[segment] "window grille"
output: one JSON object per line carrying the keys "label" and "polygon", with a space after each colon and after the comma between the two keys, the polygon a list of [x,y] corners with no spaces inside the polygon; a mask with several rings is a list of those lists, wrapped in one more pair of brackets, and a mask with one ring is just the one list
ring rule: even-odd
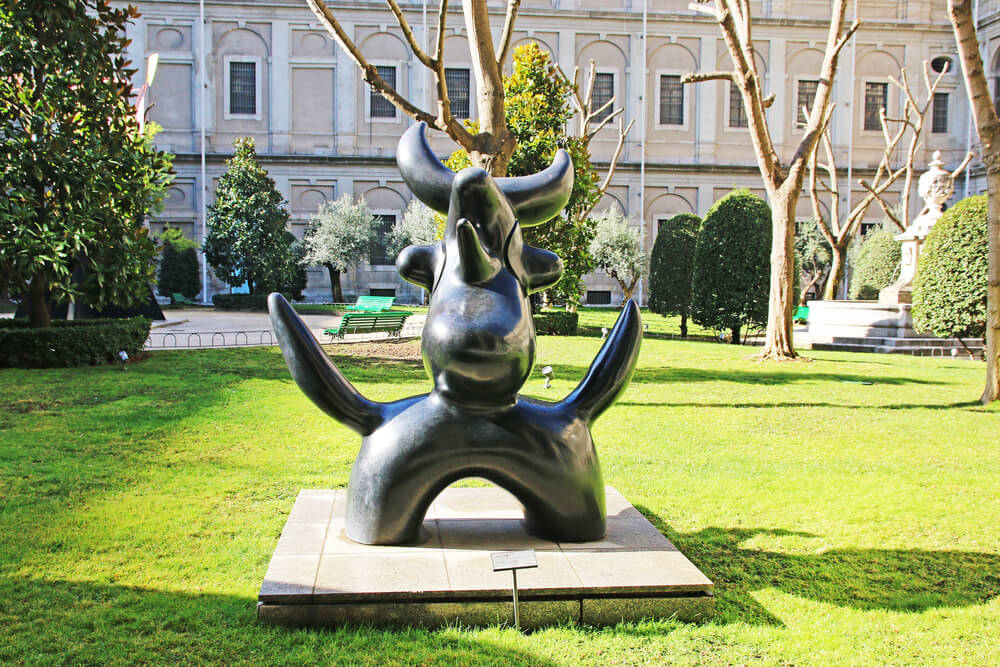
{"label": "window grille", "polygon": [[818,87],[818,80],[800,80],[798,83],[795,114],[796,118],[796,127],[803,128],[808,124],[808,117],[807,112],[811,112],[812,107]]}
{"label": "window grille", "polygon": [[[381,94],[371,89],[370,94],[370,118],[379,118],[396,119],[396,107],[386,98]],[[378,65],[376,68],[378,75],[392,88],[396,88],[396,66],[390,66]]]}
{"label": "window grille", "polygon": [[[591,110],[595,112],[600,109],[614,97],[614,73],[596,73],[594,84]],[[594,121],[598,122],[602,121],[610,115],[613,111],[613,103],[594,117]]]}
{"label": "window grille", "polygon": [[948,113],[949,93],[935,93],[933,98],[932,117],[932,133],[948,133]]}
{"label": "window grille", "polygon": [[680,75],[660,75],[660,98],[659,125],[684,125],[684,93]]}
{"label": "window grille", "polygon": [[389,254],[387,247],[387,242],[396,220],[396,216],[392,214],[376,214],[376,240],[370,245],[369,256],[369,264],[373,266],[393,265],[395,262],[395,257]]}
{"label": "window grille", "polygon": [[881,130],[880,109],[887,109],[888,95],[888,83],[868,82],[865,86],[864,130],[871,131],[876,131]]}
{"label": "window grille", "polygon": [[587,291],[586,300],[588,305],[611,305],[611,291],[593,290]]}
{"label": "window grille", "polygon": [[229,61],[229,80],[230,88],[229,92],[230,114],[237,114],[256,115],[257,110],[256,99],[256,63],[245,61]]}
{"label": "window grille", "polygon": [[452,116],[459,119],[467,119],[471,117],[470,90],[470,71],[465,68],[445,68],[445,80],[451,105]]}
{"label": "window grille", "polygon": [[729,100],[729,127],[736,128],[748,128],[748,119],[742,97],[741,91],[736,83],[730,81]]}

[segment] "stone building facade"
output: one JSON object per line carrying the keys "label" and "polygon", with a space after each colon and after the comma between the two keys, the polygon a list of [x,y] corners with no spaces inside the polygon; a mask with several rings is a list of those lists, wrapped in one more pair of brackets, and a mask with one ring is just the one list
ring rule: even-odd
{"label": "stone building facade", "polygon": [[[346,193],[365,197],[386,228],[404,211],[411,197],[394,166],[396,140],[412,121],[367,89],[356,66],[325,32],[302,0],[204,1],[204,24],[195,0],[137,0],[142,15],[130,29],[131,53],[142,79],[146,57],[157,52],[159,63],[151,94],[150,118],[164,127],[157,143],[175,154],[176,178],[163,211],[152,224],[154,232],[167,223],[181,226],[191,238],[201,239],[205,203],[210,203],[235,137],[253,136],[261,160],[289,204],[292,231],[299,237],[320,204]],[[536,41],[568,72],[596,61],[599,96],[614,95],[626,119],[636,119],[613,182],[599,208],[618,203],[640,229],[643,246],[650,249],[660,223],[681,211],[704,215],[715,200],[737,186],[764,194],[738,97],[724,81],[681,86],[678,79],[686,72],[732,68],[717,25],[679,0],[523,0],[513,43]],[[857,10],[863,26],[842,56],[836,84],[833,137],[839,165],[852,165],[854,183],[878,164],[884,143],[871,115],[884,102],[891,117],[901,108],[902,96],[889,82],[904,67],[916,75],[925,60],[950,59],[954,70],[944,78],[918,163],[927,164],[933,151],[940,150],[948,167],[959,162],[970,144],[968,108],[944,0],[865,0]],[[778,100],[767,112],[778,154],[788,159],[802,137],[795,108],[815,84],[825,39],[829,10],[828,0],[765,0],[753,2],[759,68]],[[413,56],[383,1],[330,0],[330,6],[365,54],[408,97],[424,108],[433,108],[430,75]],[[347,299],[359,294],[395,294],[402,302],[419,299],[419,290],[400,280],[388,255],[375,246],[368,261],[343,278]],[[465,27],[459,3],[452,3],[445,42],[453,100],[467,100],[469,118],[477,117]],[[434,39],[437,2],[404,0],[400,3],[419,40]],[[990,63],[1000,72],[1000,45],[985,34],[1000,34],[993,24],[1000,15],[1000,0],[985,0],[979,11]],[[599,273],[587,277],[587,303],[617,303],[622,297],[616,283]],[[593,156],[602,172],[616,145],[617,131],[605,128],[592,144]],[[307,296],[319,300],[330,294],[325,270],[310,269]],[[444,157],[456,147],[445,135],[433,132],[432,145]],[[490,0],[497,34],[503,22],[504,1]],[[812,218],[807,197],[800,201],[801,220]],[[205,138],[205,179],[201,174],[202,132]],[[229,289],[212,279],[209,293]],[[877,205],[869,211],[872,224],[881,218]],[[974,176],[968,186],[975,192],[980,183]],[[863,194],[855,185],[852,201]]]}

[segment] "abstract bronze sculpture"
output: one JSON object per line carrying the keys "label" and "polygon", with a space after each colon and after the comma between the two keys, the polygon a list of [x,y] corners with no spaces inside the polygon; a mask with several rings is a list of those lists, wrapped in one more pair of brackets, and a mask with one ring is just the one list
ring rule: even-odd
{"label": "abstract bronze sculpture", "polygon": [[454,173],[442,165],[426,143],[424,122],[417,124],[401,137],[397,159],[402,176],[415,195],[431,208],[449,215],[443,240],[432,246],[410,246],[400,254],[396,264],[403,278],[427,289],[432,296],[422,338],[423,363],[435,386],[431,393],[382,404],[365,399],[331,362],[308,329],[279,293],[269,297],[270,316],[292,375],[306,395],[323,410],[364,437],[349,482],[346,531],[349,538],[364,544],[394,544],[415,541],[430,503],[446,486],[463,477],[481,476],[508,490],[523,504],[526,527],[532,533],[553,541],[591,541],[605,535],[604,485],[590,430],[591,424],[626,387],[636,363],[642,334],[638,308],[629,301],[582,382],[565,400],[552,403],[517,396],[530,372],[535,356],[535,335],[528,295],[556,284],[563,267],[555,254],[523,244],[520,227],[539,224],[559,214],[568,199],[573,181],[573,166],[568,154],[560,150],[550,168],[531,176],[495,179],[482,169],[470,168]]}

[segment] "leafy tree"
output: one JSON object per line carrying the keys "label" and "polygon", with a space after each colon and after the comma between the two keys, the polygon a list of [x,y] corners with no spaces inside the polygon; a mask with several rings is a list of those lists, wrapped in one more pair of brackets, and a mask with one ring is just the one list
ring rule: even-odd
{"label": "leafy tree", "polygon": [[[559,282],[552,290],[552,296],[574,307],[579,304],[582,290],[582,277],[594,268],[589,253],[590,242],[594,237],[594,222],[588,215],[601,196],[603,189],[591,164],[587,137],[567,136],[566,127],[576,113],[570,103],[575,89],[551,61],[550,55],[532,42],[515,48],[512,74],[504,78],[504,103],[508,128],[517,143],[508,166],[508,176],[519,176],[537,173],[550,165],[558,149],[565,149],[570,155],[575,169],[573,190],[562,214],[543,224],[523,229],[525,243],[556,253],[563,260],[564,272]],[[473,164],[464,150],[458,150],[445,164],[456,171]]]}
{"label": "leafy tree", "polygon": [[332,300],[336,303],[343,303],[340,273],[353,267],[367,255],[371,244],[377,239],[375,230],[376,218],[363,198],[355,199],[347,193],[333,202],[325,202],[311,220],[304,237],[306,252],[302,262],[306,265],[322,265],[327,268],[330,276]]}
{"label": "leafy tree", "polygon": [[435,243],[443,237],[443,228],[444,216],[434,211],[415,198],[411,200],[401,218],[395,222],[387,240],[387,250],[394,255],[398,255],[402,250],[411,245],[430,245]]}
{"label": "leafy tree", "polygon": [[801,307],[806,305],[806,295],[813,287],[817,285],[817,292],[822,292],[823,282],[829,274],[833,255],[833,250],[831,245],[820,229],[816,221],[808,221],[801,232],[796,235],[795,243],[796,263],[796,277],[803,276],[807,281],[804,287],[800,285],[798,303]]}
{"label": "leafy tree", "polygon": [[177,228],[167,227],[161,237],[163,244],[159,266],[158,292],[163,296],[171,296],[175,293],[179,293],[190,299],[194,298],[201,292],[201,282],[199,276],[199,264],[196,251],[197,243],[186,238],[181,230]]}
{"label": "leafy tree", "polygon": [[704,219],[696,244],[692,296],[692,320],[698,324],[720,331],[730,331],[732,344],[740,344],[742,330],[763,327],[767,320],[768,306],[769,258],[771,242],[771,210],[764,201],[745,188],[730,193],[715,203]]}
{"label": "leafy tree", "polygon": [[629,226],[629,220],[616,205],[594,216],[595,234],[590,244],[589,251],[595,264],[617,281],[623,291],[623,304],[629,300],[638,281],[648,268],[648,258],[641,250],[638,230]]}
{"label": "leafy tree", "polygon": [[99,308],[109,305],[130,306],[142,300],[155,273],[155,245],[143,225],[145,214],[160,197],[169,179],[171,156],[155,149],[150,138],[155,128],[142,132],[129,101],[133,73],[126,56],[125,26],[139,14],[134,8],[114,9],[107,0],[56,2],[26,0],[0,3],[0,193],[0,274],[11,290],[30,300],[29,317],[33,327],[49,325],[51,303],[73,301]]}
{"label": "leafy tree", "polygon": [[217,188],[215,202],[209,207],[208,218],[209,232],[203,246],[206,258],[218,278],[230,286],[238,286],[248,282],[251,293],[264,293],[279,290],[293,279],[294,271],[288,238],[286,234],[289,216],[281,196],[267,172],[258,162],[252,138],[241,138],[234,141],[235,155],[227,162],[228,168],[221,178]]}
{"label": "leafy tree", "polygon": [[879,229],[868,232],[853,254],[854,271],[850,283],[849,298],[854,299],[869,300],[878,298],[880,290],[890,285],[897,276],[901,257],[901,244],[893,238],[897,230],[884,223]]}
{"label": "leafy tree", "polygon": [[702,221],[700,217],[692,214],[684,213],[670,218],[658,231],[650,259],[649,298],[649,309],[656,313],[666,315],[681,315],[680,329],[682,337],[687,337],[687,320],[690,315],[694,259],[697,237]]}
{"label": "leafy tree", "polygon": [[942,337],[977,338],[984,336],[987,320],[988,217],[986,195],[965,198],[945,212],[932,228],[921,250],[914,282],[912,315],[915,329]]}

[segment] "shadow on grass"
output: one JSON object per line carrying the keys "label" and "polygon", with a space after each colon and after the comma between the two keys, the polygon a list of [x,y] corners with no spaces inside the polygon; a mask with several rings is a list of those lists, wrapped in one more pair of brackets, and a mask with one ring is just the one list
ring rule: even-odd
{"label": "shadow on grass", "polygon": [[[940,385],[945,383],[906,376],[864,375],[844,373],[773,371],[761,365],[761,370],[715,370],[700,368],[674,367],[637,367],[631,382],[641,384],[726,382],[759,385],[783,385],[796,382],[837,381],[849,384],[896,385]],[[550,364],[557,378],[582,378],[587,371],[587,367],[565,364]]]}
{"label": "shadow on grass", "polygon": [[264,625],[257,621],[254,599],[232,595],[207,594],[195,595],[97,583],[57,581],[19,577],[0,578],[0,613],[4,626],[4,638],[0,645],[0,663],[107,664],[371,664],[478,664],[551,665],[543,656],[454,633],[416,629],[382,630],[365,627],[345,627],[321,632]]}
{"label": "shadow on grass", "polygon": [[778,625],[782,624],[751,596],[753,591],[769,588],[824,603],[863,610],[885,610],[899,612],[922,612],[933,608],[970,606],[984,603],[1000,595],[1000,555],[979,552],[875,549],[837,549],[815,554],[788,554],[740,546],[743,542],[757,536],[786,537],[815,537],[808,533],[765,528],[748,529],[712,527],[693,533],[678,533],[647,508],[637,504],[638,509],[715,583],[718,620],[725,622],[740,621],[753,624]]}
{"label": "shadow on grass", "polygon": [[684,407],[707,408],[751,408],[761,409],[784,408],[834,408],[839,409],[847,407],[854,409],[883,410],[913,410],[917,409],[944,410],[962,409],[972,412],[989,413],[994,412],[976,401],[970,401],[945,404],[928,404],[924,403],[904,404],[878,404],[815,402],[772,402],[750,403],[666,402],[641,402],[619,401],[614,405],[640,407],[670,407],[679,408]]}

